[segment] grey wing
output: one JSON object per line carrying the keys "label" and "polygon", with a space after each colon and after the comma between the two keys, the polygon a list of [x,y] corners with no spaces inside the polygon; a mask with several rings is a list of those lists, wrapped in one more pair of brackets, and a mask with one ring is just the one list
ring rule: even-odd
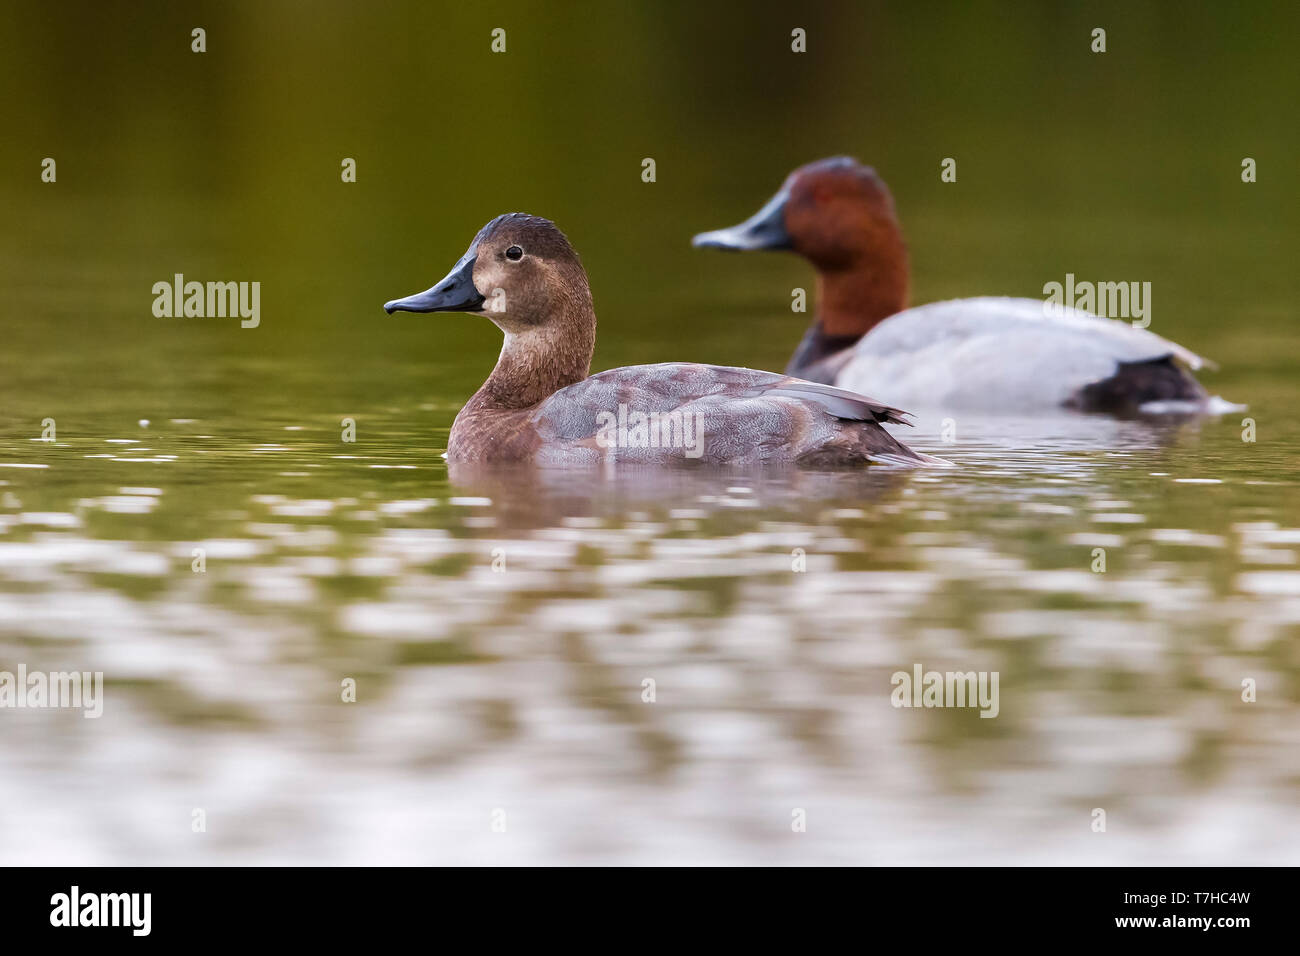
{"label": "grey wing", "polygon": [[[624,410],[640,414],[680,412],[695,418],[708,433],[708,458],[725,461],[792,459],[835,439],[846,422],[908,422],[903,411],[841,388],[813,383],[777,373],[742,368],[682,363],[617,367],[560,390],[540,405],[533,420],[545,443],[568,443],[596,449],[596,435]],[[646,452],[646,461],[656,457]]]}
{"label": "grey wing", "polygon": [[782,377],[782,380],[765,388],[764,394],[775,396],[787,396],[803,401],[811,401],[820,405],[836,418],[853,421],[871,421],[904,424],[911,424],[909,413],[897,408],[887,405],[845,388],[811,382],[791,377]]}
{"label": "grey wing", "polygon": [[594,424],[598,411],[616,411],[619,404],[637,404],[636,410],[666,412],[701,400],[783,398],[816,405],[834,418],[852,421],[871,421],[910,424],[907,412],[845,388],[811,382],[783,374],[746,368],[685,363],[664,363],[652,365],[630,366],[604,371],[556,393],[541,406],[549,412],[568,407],[570,414],[558,416],[567,426],[563,433],[572,437]]}

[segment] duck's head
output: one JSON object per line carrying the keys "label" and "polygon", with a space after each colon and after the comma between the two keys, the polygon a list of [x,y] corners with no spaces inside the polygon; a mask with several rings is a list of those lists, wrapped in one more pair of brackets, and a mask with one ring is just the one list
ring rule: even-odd
{"label": "duck's head", "polygon": [[696,235],[692,241],[694,246],[743,251],[762,249],[787,249],[801,254],[822,271],[845,270],[884,252],[901,251],[901,236],[890,191],[873,169],[849,157],[834,157],[807,164],[791,172],[778,192],[756,214],[738,225]]}
{"label": "duck's head", "polygon": [[562,232],[548,219],[512,212],[498,217],[483,226],[465,253],[442,280],[424,292],[384,303],[385,312],[468,312],[487,316],[506,333],[516,335],[553,326],[564,321],[579,322],[591,314],[589,287],[579,257]]}

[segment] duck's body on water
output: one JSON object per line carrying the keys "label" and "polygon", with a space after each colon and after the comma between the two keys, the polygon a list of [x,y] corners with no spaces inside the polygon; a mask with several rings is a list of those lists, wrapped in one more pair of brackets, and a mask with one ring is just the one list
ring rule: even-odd
{"label": "duck's body on water", "polygon": [[448,460],[526,462],[544,465],[582,465],[606,462],[658,465],[695,461],[726,465],[786,462],[812,466],[841,466],[876,461],[914,464],[936,460],[916,453],[888,433],[880,423],[906,423],[905,412],[850,391],[773,372],[689,363],[674,363],[617,368],[588,376],[595,343],[596,318],[585,271],[565,236],[548,220],[514,212],[488,222],[450,273],[429,290],[385,305],[386,312],[468,311],[487,316],[506,334],[503,349],[489,378],[455,417],[448,444]]}
{"label": "duck's body on water", "polygon": [[795,170],[765,207],[741,225],[696,235],[694,245],[734,250],[789,249],[806,257],[817,270],[817,313],[785,371],[808,379],[854,389],[868,389],[915,411],[1032,413],[1060,408],[1125,415],[1143,412],[1209,413],[1234,407],[1210,396],[1191,373],[1209,364],[1190,350],[1130,323],[1025,298],[978,297],[908,308],[908,256],[889,190],[872,169],[844,156],[815,162]]}

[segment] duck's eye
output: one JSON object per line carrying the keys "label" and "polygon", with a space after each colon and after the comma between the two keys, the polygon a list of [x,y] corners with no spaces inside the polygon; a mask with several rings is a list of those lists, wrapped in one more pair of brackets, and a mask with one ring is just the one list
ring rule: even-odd
{"label": "duck's eye", "polygon": [[512,261],[519,261],[523,256],[523,251],[521,247],[517,245],[511,245],[505,252],[505,256]]}

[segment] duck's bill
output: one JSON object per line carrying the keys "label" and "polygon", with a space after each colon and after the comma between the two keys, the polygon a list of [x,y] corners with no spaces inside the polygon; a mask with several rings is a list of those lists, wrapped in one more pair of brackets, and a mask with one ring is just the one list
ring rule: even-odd
{"label": "duck's bill", "polygon": [[442,280],[426,291],[385,303],[384,310],[390,314],[399,311],[418,313],[445,312],[475,312],[481,310],[485,297],[479,293],[473,282],[473,270],[477,254],[467,253]]}
{"label": "duck's bill", "polygon": [[737,251],[791,249],[791,240],[785,226],[784,214],[788,193],[783,189],[766,204],[758,213],[736,226],[698,234],[692,238],[692,246],[717,248]]}

